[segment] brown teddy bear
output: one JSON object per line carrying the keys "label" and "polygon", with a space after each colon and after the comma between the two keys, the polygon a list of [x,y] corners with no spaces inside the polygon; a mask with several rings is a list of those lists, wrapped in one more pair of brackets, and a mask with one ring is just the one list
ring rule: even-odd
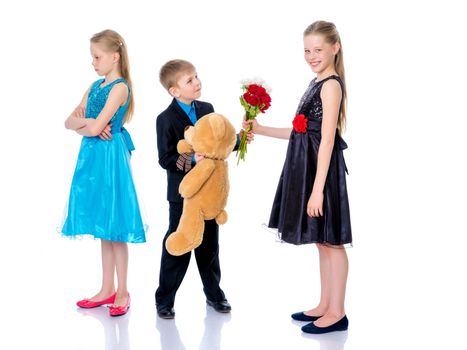
{"label": "brown teddy bear", "polygon": [[217,113],[211,113],[199,119],[194,126],[190,126],[184,133],[185,140],[180,140],[177,146],[177,150],[180,154],[194,152],[202,154],[205,158],[201,161],[189,172],[185,176],[179,186],[179,192],[184,199],[183,212],[177,230],[170,235],[166,241],[166,248],[171,255],[177,256],[182,255],[196,248],[201,244],[206,220],[216,219],[217,224],[224,224],[227,220],[227,213],[224,209],[226,205],[229,190],[228,169],[226,159],[232,151],[236,142],[236,134],[234,128],[227,118]]}

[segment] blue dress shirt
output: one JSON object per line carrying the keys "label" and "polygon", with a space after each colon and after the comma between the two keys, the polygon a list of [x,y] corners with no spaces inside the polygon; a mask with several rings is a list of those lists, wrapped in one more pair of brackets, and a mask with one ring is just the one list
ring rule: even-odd
{"label": "blue dress shirt", "polygon": [[185,113],[186,113],[193,125],[196,123],[197,119],[196,112],[194,104],[194,102],[191,103],[191,105],[188,105],[178,100],[176,100],[179,105]]}

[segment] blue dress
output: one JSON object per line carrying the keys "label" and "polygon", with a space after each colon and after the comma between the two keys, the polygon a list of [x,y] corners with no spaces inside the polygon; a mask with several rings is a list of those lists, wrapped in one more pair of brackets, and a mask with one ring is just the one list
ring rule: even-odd
{"label": "blue dress", "polygon": [[[91,235],[97,238],[111,241],[137,243],[145,242],[145,236],[146,226],[143,224],[132,175],[130,163],[131,152],[134,148],[128,133],[123,127],[123,119],[127,110],[130,97],[130,93],[128,99],[124,105],[120,106],[111,120],[112,126],[112,139],[108,141],[102,140],[98,137],[83,137],[73,178],[70,193],[67,212],[61,232],[65,236]],[[104,107],[112,87],[119,82],[127,84],[125,80],[118,79],[101,88],[104,78],[93,83],[89,93],[86,108],[86,118],[96,118]]]}

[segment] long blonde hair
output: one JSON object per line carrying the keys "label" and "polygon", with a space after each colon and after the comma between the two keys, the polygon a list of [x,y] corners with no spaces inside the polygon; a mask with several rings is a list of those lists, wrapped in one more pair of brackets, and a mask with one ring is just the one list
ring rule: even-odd
{"label": "long blonde hair", "polygon": [[320,34],[325,38],[326,42],[332,45],[339,43],[340,48],[335,57],[334,65],[337,73],[343,82],[343,95],[341,101],[340,112],[337,125],[338,130],[340,135],[345,130],[346,120],[346,110],[347,96],[345,80],[345,74],[343,52],[341,40],[338,32],[335,25],[333,23],[324,21],[316,21],[307,27],[304,32],[304,37],[311,34]]}
{"label": "long blonde hair", "polygon": [[127,110],[124,119],[124,123],[129,122],[133,116],[134,110],[134,96],[131,78],[130,75],[130,69],[127,46],[124,40],[121,35],[114,31],[108,29],[95,34],[90,38],[91,43],[97,43],[102,44],[104,49],[108,52],[118,52],[120,56],[120,72],[122,76],[128,84],[131,95],[129,98],[129,102]]}

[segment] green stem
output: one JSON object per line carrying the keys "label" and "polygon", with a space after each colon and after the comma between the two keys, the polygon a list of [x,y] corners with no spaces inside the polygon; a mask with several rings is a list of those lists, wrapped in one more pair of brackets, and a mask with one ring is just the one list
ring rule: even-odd
{"label": "green stem", "polygon": [[[247,136],[248,134],[252,129],[251,121],[246,129],[245,128],[236,154],[237,158],[238,156],[237,165],[238,165],[240,161],[241,160],[245,161],[245,155],[247,151]],[[259,111],[253,111],[251,114],[247,109],[246,112],[246,120],[249,121],[255,119],[255,118]]]}
{"label": "green stem", "polygon": [[245,161],[245,155],[247,151],[247,136],[249,131],[251,131],[251,122],[248,127],[243,133],[239,146],[237,150],[236,156],[238,157],[237,164],[238,165],[240,161],[241,160]]}

